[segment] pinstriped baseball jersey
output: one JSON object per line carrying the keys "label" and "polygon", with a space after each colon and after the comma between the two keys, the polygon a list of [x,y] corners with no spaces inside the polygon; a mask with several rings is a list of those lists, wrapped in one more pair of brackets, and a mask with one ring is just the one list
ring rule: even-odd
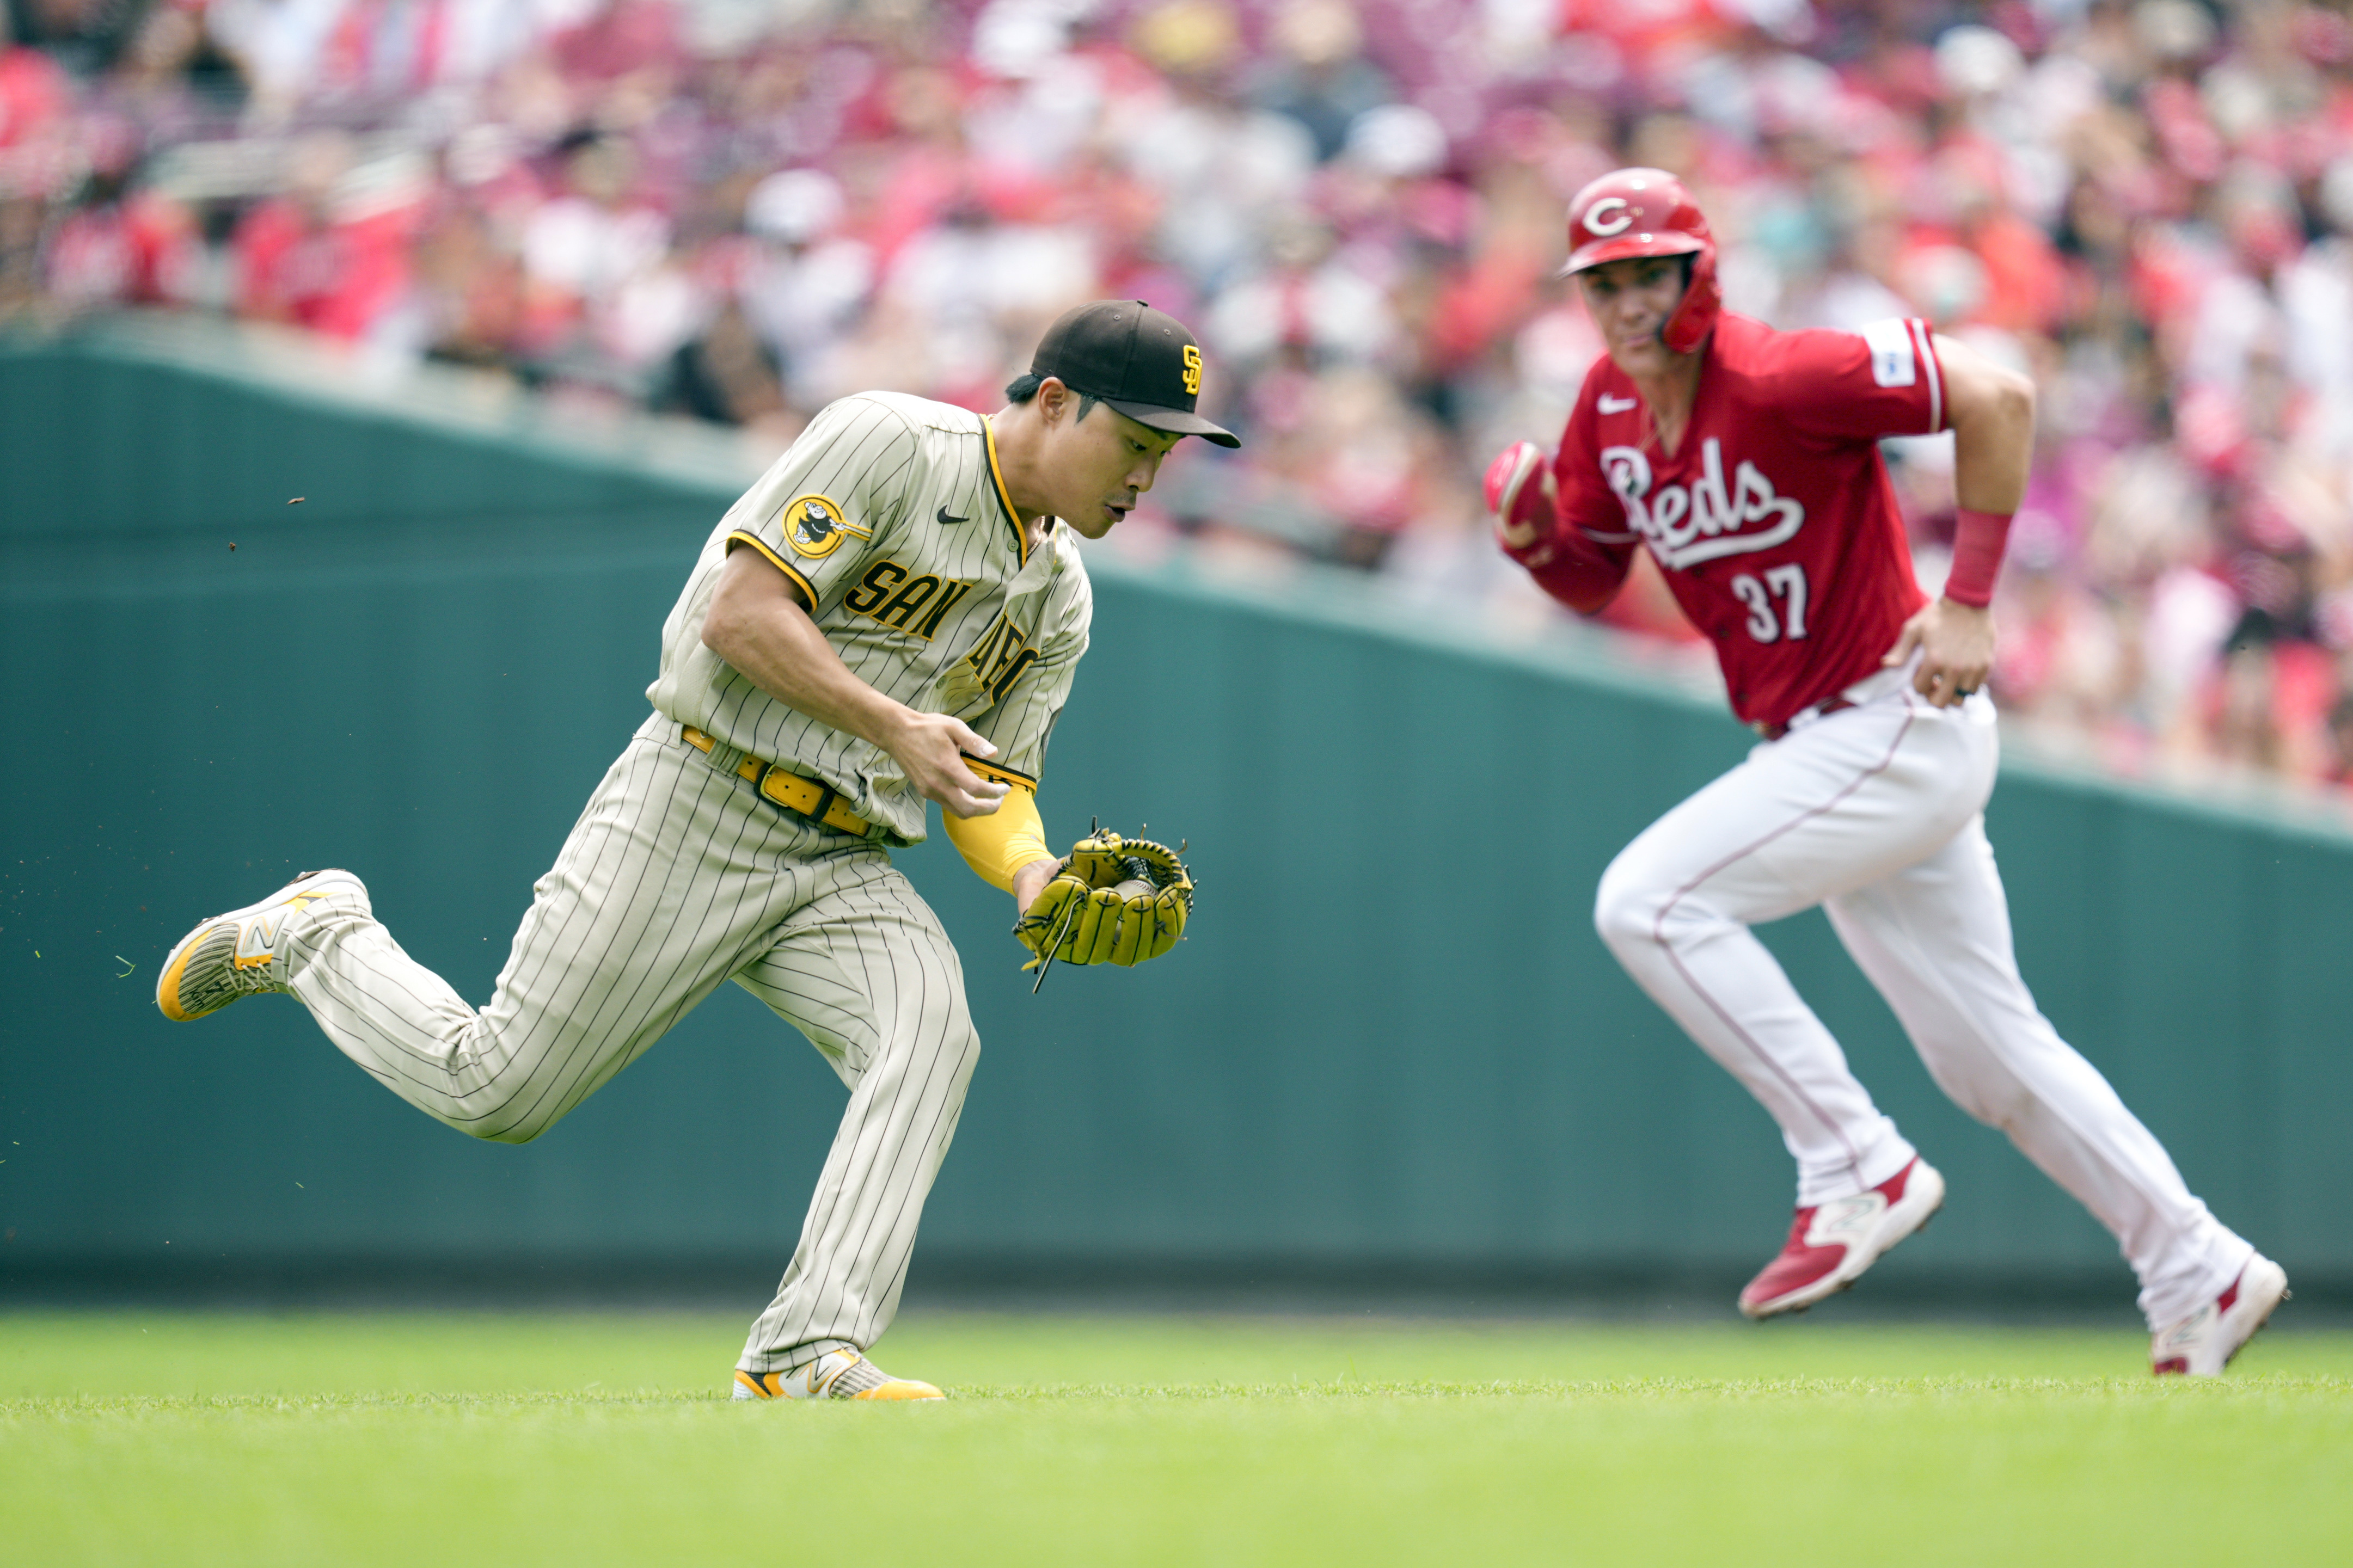
{"label": "pinstriped baseball jersey", "polygon": [[801,587],[818,625],[850,671],[881,693],[920,710],[955,715],[998,748],[992,764],[1032,783],[1089,636],[1092,588],[1067,527],[1050,520],[1043,544],[1031,551],[1003,486],[986,419],[957,406],[899,394],[865,393],[832,403],[717,524],[665,626],[660,674],[647,695],[664,716],[706,731],[739,750],[830,784],[890,838],[910,844],[925,837],[925,804],[886,752],[799,712],[762,689],[702,644],[701,630],[729,552],[755,548]]}

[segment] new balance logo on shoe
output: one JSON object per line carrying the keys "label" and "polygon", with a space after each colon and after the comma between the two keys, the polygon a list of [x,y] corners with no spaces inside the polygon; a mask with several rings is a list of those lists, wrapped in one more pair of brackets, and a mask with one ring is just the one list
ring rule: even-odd
{"label": "new balance logo on shoe", "polygon": [[[2202,1345],[2219,1313],[2216,1304],[2209,1303],[2189,1317],[2168,1327],[2155,1336],[2154,1357],[2161,1370],[2186,1370],[2186,1356],[2180,1354]],[[2179,1365],[2171,1364],[2179,1356]]]}
{"label": "new balance logo on shoe", "polygon": [[2285,1273],[2275,1262],[2256,1254],[2227,1289],[2183,1318],[2157,1328],[2152,1334],[2151,1364],[2155,1373],[2196,1376],[2218,1376],[2253,1336],[2265,1325],[2275,1308],[2289,1297]]}
{"label": "new balance logo on shoe", "polygon": [[1888,1203],[1877,1191],[1873,1191],[1821,1205],[1805,1239],[1809,1245],[1820,1246],[1867,1234]]}
{"label": "new balance logo on shoe", "polygon": [[236,967],[242,969],[268,963],[274,957],[280,934],[286,929],[292,915],[328,895],[328,890],[306,890],[292,896],[275,907],[258,912],[240,925],[235,957]]}
{"label": "new balance logo on shoe", "polygon": [[1921,1227],[1943,1203],[1945,1188],[1940,1175],[1915,1157],[1893,1177],[1865,1192],[1797,1210],[1784,1248],[1742,1292],[1737,1305],[1746,1317],[1763,1318],[1803,1310],[1849,1286],[1889,1249]]}
{"label": "new balance logo on shoe", "polygon": [[235,961],[237,967],[244,968],[269,963],[289,911],[282,908],[256,917],[245,924],[239,933]]}

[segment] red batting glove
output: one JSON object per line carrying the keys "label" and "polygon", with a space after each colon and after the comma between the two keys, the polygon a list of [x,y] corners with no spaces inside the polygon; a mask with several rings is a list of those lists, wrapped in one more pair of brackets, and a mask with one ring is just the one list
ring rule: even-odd
{"label": "red batting glove", "polygon": [[1507,447],[1493,461],[1483,479],[1487,508],[1494,514],[1497,541],[1507,552],[1516,555],[1552,539],[1557,528],[1556,486],[1551,467],[1541,448],[1525,440]]}

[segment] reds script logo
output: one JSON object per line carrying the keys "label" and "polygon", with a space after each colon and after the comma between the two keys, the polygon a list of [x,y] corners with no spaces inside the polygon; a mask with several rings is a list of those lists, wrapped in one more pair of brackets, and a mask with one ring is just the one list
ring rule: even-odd
{"label": "reds script logo", "polygon": [[1631,528],[1642,536],[1662,565],[1678,571],[1725,556],[1769,549],[1795,536],[1805,520],[1804,507],[1793,499],[1779,497],[1772,482],[1745,458],[1738,464],[1730,490],[1725,486],[1719,441],[1712,437],[1702,444],[1702,476],[1688,486],[1670,484],[1652,495],[1653,474],[1648,458],[1641,449],[1620,445],[1604,448],[1600,459],[1607,485],[1622,501]]}

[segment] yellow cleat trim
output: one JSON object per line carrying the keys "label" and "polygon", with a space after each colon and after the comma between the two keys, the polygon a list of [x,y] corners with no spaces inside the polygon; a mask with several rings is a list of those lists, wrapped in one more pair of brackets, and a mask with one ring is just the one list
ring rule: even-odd
{"label": "yellow cleat trim", "polygon": [[158,980],[157,1001],[159,1008],[170,1021],[190,1022],[199,1016],[184,1013],[178,1005],[180,981],[190,955],[200,943],[202,929],[183,942],[178,952],[165,967]]}
{"label": "yellow cleat trim", "polygon": [[[238,973],[269,964],[284,921],[311,904],[332,895],[338,889],[301,885],[310,879],[325,873],[311,872],[292,886],[299,889],[282,898],[208,920],[191,931],[172,952],[158,979],[156,997],[159,1009],[172,1022],[188,1022],[208,1014],[189,1014],[178,1005],[178,996],[186,964],[209,934],[226,923],[237,926],[238,948],[245,946],[248,919],[263,921],[264,951],[257,956],[239,952],[231,954],[230,970]],[[238,998],[233,994],[221,1006]]]}
{"label": "yellow cleat trim", "polygon": [[[917,1401],[944,1400],[947,1397],[943,1391],[934,1385],[916,1380],[895,1378],[875,1388],[848,1397],[852,1399],[891,1401]],[[794,1397],[784,1391],[782,1373],[755,1373],[738,1369],[734,1374],[736,1384],[750,1391],[757,1399],[767,1400]],[[810,1396],[817,1398],[827,1397],[820,1389]]]}

